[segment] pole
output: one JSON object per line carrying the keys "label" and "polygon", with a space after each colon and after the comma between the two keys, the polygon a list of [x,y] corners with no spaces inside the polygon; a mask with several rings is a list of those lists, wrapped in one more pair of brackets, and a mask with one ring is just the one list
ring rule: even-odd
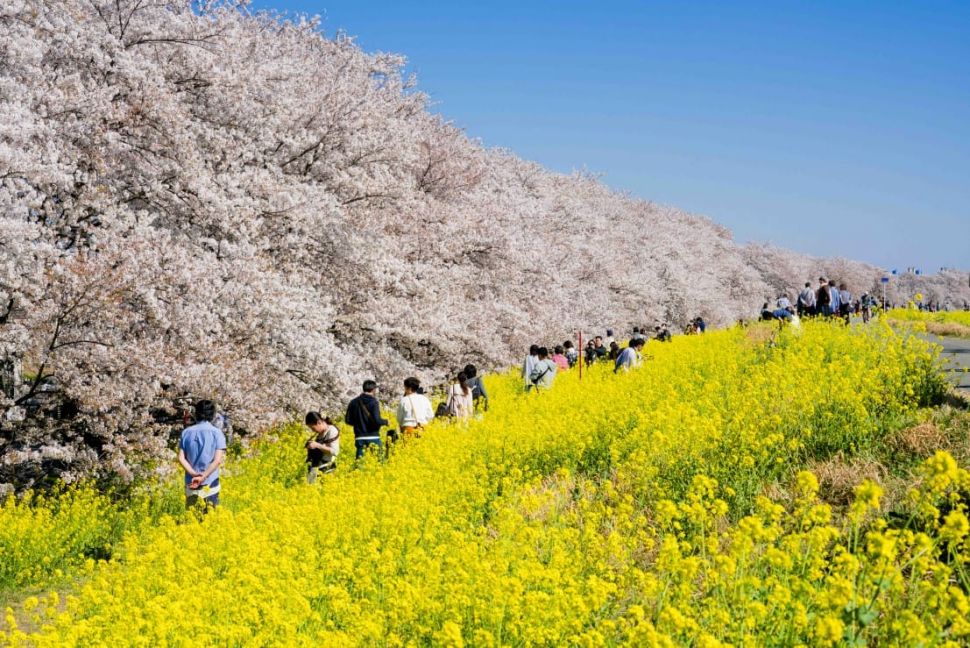
{"label": "pole", "polygon": [[585,350],[583,344],[582,331],[578,331],[578,341],[579,345],[578,350],[579,380],[582,380],[583,365],[585,361]]}

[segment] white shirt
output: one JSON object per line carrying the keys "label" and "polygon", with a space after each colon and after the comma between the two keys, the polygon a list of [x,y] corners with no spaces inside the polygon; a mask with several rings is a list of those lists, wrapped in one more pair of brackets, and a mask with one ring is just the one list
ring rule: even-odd
{"label": "white shirt", "polygon": [[786,309],[792,307],[789,299],[787,296],[783,296],[777,299],[777,307],[780,309]]}
{"label": "white shirt", "polygon": [[398,423],[401,427],[417,427],[420,425],[426,425],[434,418],[434,414],[431,403],[427,397],[420,394],[414,393],[402,397],[399,404],[396,415]]}
{"label": "white shirt", "polygon": [[538,361],[533,369],[530,379],[537,389],[547,390],[551,388],[557,369],[556,365],[552,360],[548,359]]}
{"label": "white shirt", "polygon": [[525,359],[523,365],[523,377],[526,390],[532,389],[533,385],[531,381],[531,375],[538,360],[538,356],[528,355]]}
{"label": "white shirt", "polygon": [[339,453],[339,429],[331,425],[327,429],[324,439],[325,440],[319,443],[328,447],[332,456],[336,457]]}
{"label": "white shirt", "polygon": [[632,347],[627,347],[621,351],[615,363],[614,372],[618,371],[621,367],[625,370],[639,366],[641,361],[641,355]]}

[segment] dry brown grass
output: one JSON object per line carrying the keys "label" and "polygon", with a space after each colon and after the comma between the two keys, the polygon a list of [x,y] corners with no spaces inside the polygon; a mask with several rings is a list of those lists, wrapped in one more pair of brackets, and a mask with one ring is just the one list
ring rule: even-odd
{"label": "dry brown grass", "polygon": [[955,323],[926,322],[926,328],[929,333],[940,336],[966,337],[970,339],[970,327]]}
{"label": "dry brown grass", "polygon": [[779,482],[772,482],[764,486],[762,490],[762,495],[775,502],[782,502],[787,503],[791,501],[792,495],[790,491]]}
{"label": "dry brown grass", "polygon": [[772,341],[777,333],[777,326],[759,325],[751,325],[746,331],[746,337],[749,342],[754,345],[761,345]]}
{"label": "dry brown grass", "polygon": [[923,457],[929,456],[938,450],[949,447],[950,441],[945,431],[939,428],[934,422],[929,421],[899,431],[892,435],[889,440],[890,445],[896,449]]}
{"label": "dry brown grass", "polygon": [[819,481],[819,495],[822,500],[836,506],[846,506],[853,501],[855,487],[864,480],[868,479],[880,485],[884,485],[889,474],[887,468],[877,461],[870,459],[858,457],[846,458],[839,454],[825,461],[809,463],[808,469],[816,475]]}
{"label": "dry brown grass", "polygon": [[894,319],[888,319],[887,321],[892,327],[916,331],[924,331],[941,337],[945,336],[956,337],[970,338],[970,327],[958,323],[950,322],[914,321],[909,321]]}

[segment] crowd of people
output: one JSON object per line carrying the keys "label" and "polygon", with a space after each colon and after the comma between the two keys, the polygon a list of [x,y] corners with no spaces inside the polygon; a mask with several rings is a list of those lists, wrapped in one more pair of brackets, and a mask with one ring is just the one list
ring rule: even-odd
{"label": "crowd of people", "polygon": [[868,322],[871,317],[873,307],[878,306],[878,301],[868,293],[864,293],[856,300],[844,282],[838,283],[834,280],[820,277],[817,288],[813,288],[811,282],[806,282],[803,289],[798,293],[794,305],[787,294],[779,295],[773,309],[767,301],[762,306],[761,319],[767,321],[773,320],[790,321],[797,317],[840,317],[848,323],[852,315],[861,315],[864,321]]}
{"label": "crowd of people", "polygon": [[[354,432],[355,461],[371,450],[386,458],[392,446],[420,436],[434,418],[462,421],[489,411],[489,397],[482,377],[475,365],[467,364],[447,386],[442,401],[435,410],[417,377],[408,377],[403,382],[403,389],[395,413],[398,428],[386,430],[387,448],[380,432],[391,424],[382,414],[377,381],[370,379],[363,381],[361,393],[349,402],[343,420]],[[587,368],[596,363],[612,363],[614,373],[635,368],[644,360],[643,350],[647,342],[646,328],[634,327],[628,345],[621,348],[612,328],[588,341],[583,357],[570,339],[552,347],[532,345],[522,365],[523,392],[538,395],[551,389],[558,373],[571,370],[582,361]],[[219,505],[220,468],[225,460],[227,444],[224,430],[213,423],[220,417],[212,400],[202,400],[195,404],[195,423],[183,429],[179,442],[178,461],[183,470],[187,508],[202,503],[206,509]],[[309,411],[303,420],[313,435],[305,443],[308,483],[315,483],[318,476],[336,470],[340,446],[340,430],[335,420],[316,411]],[[654,326],[654,339],[660,342],[670,341],[672,336],[666,323]],[[706,327],[701,317],[691,321],[690,333],[703,333]]]}
{"label": "crowd of people", "polygon": [[[403,392],[396,409],[397,429],[387,429],[387,449],[380,432],[391,424],[382,414],[377,381],[364,380],[361,393],[349,402],[343,420],[354,432],[355,459],[360,459],[370,448],[386,458],[392,445],[420,436],[434,418],[462,421],[489,411],[489,398],[484,382],[475,365],[467,364],[447,386],[441,403],[434,409],[418,378],[410,376],[403,381]],[[539,395],[551,389],[558,373],[571,370],[582,362],[586,368],[597,363],[612,363],[614,373],[638,367],[645,358],[643,351],[648,339],[648,328],[634,327],[628,345],[622,348],[611,329],[590,339],[581,352],[570,339],[552,347],[532,344],[522,364],[523,392]],[[179,442],[178,461],[184,471],[186,504],[190,507],[202,502],[208,507],[219,505],[220,467],[225,459],[228,418],[218,412],[212,400],[202,400],[195,404],[195,423],[183,429]],[[848,322],[853,313],[868,322],[879,301],[867,292],[855,299],[845,284],[820,277],[815,288],[807,281],[793,303],[788,294],[778,296],[773,308],[766,301],[761,308],[761,320],[789,322],[805,317],[838,317]],[[311,410],[305,417],[305,424],[314,435],[305,443],[308,483],[314,483],[318,475],[335,471],[340,448],[340,430],[332,418]],[[653,329],[653,340],[667,342],[673,339],[668,325],[657,323]],[[707,329],[703,318],[697,316],[687,324],[684,334],[702,334]]]}

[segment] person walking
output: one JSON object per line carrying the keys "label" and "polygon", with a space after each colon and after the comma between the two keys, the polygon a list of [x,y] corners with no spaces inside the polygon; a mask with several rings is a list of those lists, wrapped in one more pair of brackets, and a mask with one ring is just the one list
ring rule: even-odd
{"label": "person walking", "polygon": [[615,362],[614,373],[616,373],[621,369],[627,370],[639,366],[642,360],[641,351],[645,344],[645,340],[641,338],[636,338],[631,340],[630,345],[621,351]]}
{"label": "person walking", "polygon": [[824,316],[828,316],[832,315],[830,294],[827,281],[824,277],[819,277],[819,286],[816,292],[816,310],[819,315]]}
{"label": "person walking", "polygon": [[874,299],[867,293],[863,293],[860,300],[861,314],[864,323],[868,323],[871,319],[872,313],[872,308],[874,304]]}
{"label": "person walking", "polygon": [[570,365],[568,360],[564,354],[564,346],[555,346],[553,355],[551,359],[556,365],[558,370],[564,371],[569,369]]}
{"label": "person walking", "polygon": [[538,345],[534,344],[530,346],[529,352],[523,363],[523,370],[522,374],[524,383],[524,388],[527,393],[534,387],[530,377],[535,366],[538,361]]}
{"label": "person walking", "polygon": [[847,325],[850,323],[852,310],[852,297],[851,293],[848,289],[846,283],[840,283],[839,289],[840,313]]}
{"label": "person walking", "polygon": [[810,316],[815,314],[815,307],[816,299],[815,292],[812,290],[810,282],[806,282],[804,287],[797,297],[797,310],[799,317],[803,317]]}
{"label": "person walking", "polygon": [[224,461],[227,447],[224,433],[211,423],[216,414],[216,405],[210,400],[200,400],[194,406],[195,423],[182,431],[179,442],[178,461],[185,473],[184,479],[186,500],[186,507],[190,508],[201,501],[206,508],[218,506],[221,487],[220,480],[220,467]]}
{"label": "person walking", "polygon": [[462,371],[457,374],[455,381],[449,388],[447,396],[446,406],[449,416],[459,420],[466,420],[472,416],[474,409],[474,404],[471,387],[468,384],[468,379],[466,374]]}
{"label": "person walking", "polygon": [[410,377],[405,379],[403,384],[404,392],[397,409],[396,416],[400,431],[400,438],[405,439],[420,436],[425,427],[434,417],[434,412],[430,400],[421,392],[419,379],[415,377]]}
{"label": "person walking", "polygon": [[830,304],[830,314],[835,317],[839,316],[841,312],[841,307],[840,294],[836,284],[835,280],[829,280],[828,284],[828,288]]}
{"label": "person walking", "polygon": [[536,391],[545,391],[551,389],[557,370],[556,364],[548,357],[548,351],[544,346],[538,349],[538,360],[530,377],[535,387]]}
{"label": "person walking", "polygon": [[382,427],[388,425],[388,421],[381,416],[380,404],[375,395],[378,389],[377,383],[370,379],[363,382],[361,394],[349,402],[344,421],[353,428],[355,439],[355,458],[360,459],[364,454],[367,447],[373,445],[379,450],[382,446],[380,431]]}
{"label": "person walking", "polygon": [[324,474],[332,472],[336,469],[336,458],[339,453],[339,430],[330,418],[321,416],[317,411],[311,411],[306,414],[305,423],[314,433],[314,437],[308,440],[305,445],[307,453],[306,461],[308,465],[307,482],[311,484],[315,483],[318,472]]}
{"label": "person walking", "polygon": [[466,376],[468,385],[472,390],[472,396],[474,408],[477,411],[487,412],[489,405],[489,398],[482,376],[478,375],[478,369],[473,365],[468,363],[463,370]]}
{"label": "person walking", "polygon": [[570,368],[576,365],[579,360],[579,353],[571,340],[567,340],[563,343],[564,353]]}

